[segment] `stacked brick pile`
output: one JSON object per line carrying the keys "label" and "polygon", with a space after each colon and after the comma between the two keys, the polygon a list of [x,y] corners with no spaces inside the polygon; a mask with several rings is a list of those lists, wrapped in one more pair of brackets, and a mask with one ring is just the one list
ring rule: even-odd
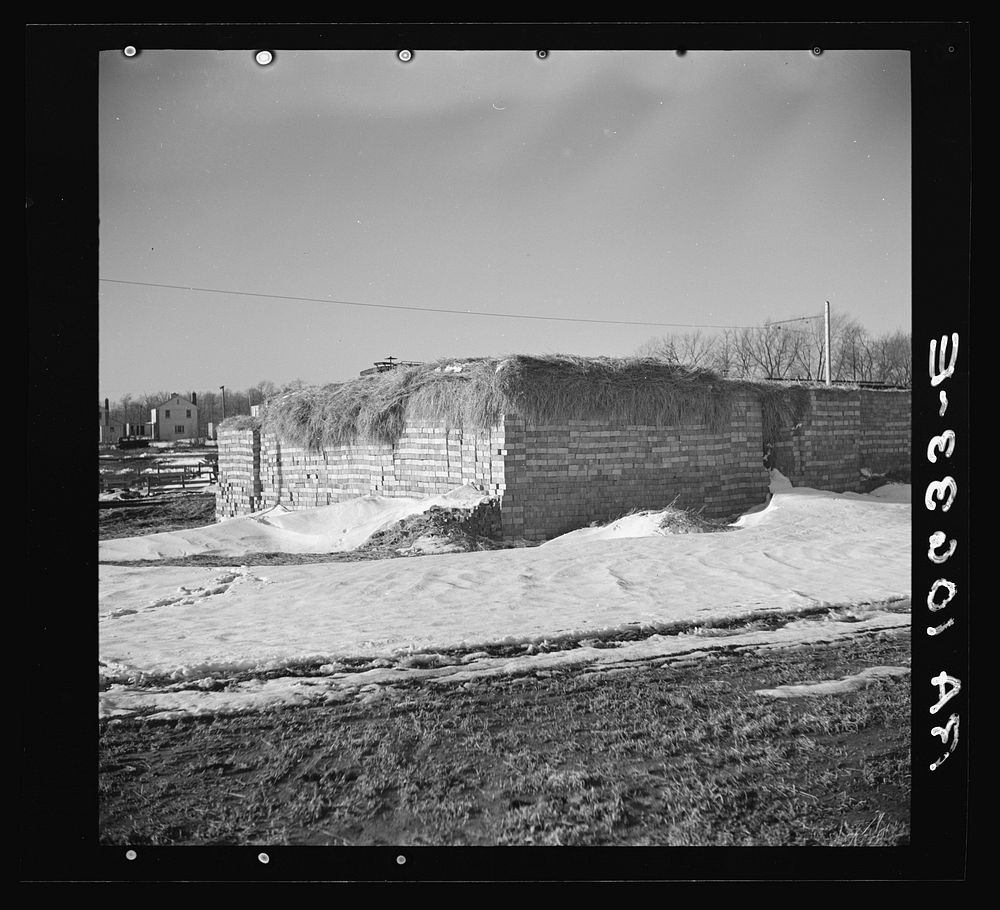
{"label": "stacked brick pile", "polygon": [[463,484],[475,484],[494,494],[500,493],[503,475],[502,458],[494,437],[498,431],[471,431],[466,433],[427,422],[415,422],[408,425],[396,445],[376,444],[326,447],[317,452],[279,440],[274,434],[264,433],[260,448],[260,473],[263,507],[268,508],[279,503],[290,509],[318,507],[369,494],[392,497],[418,496],[442,493]]}
{"label": "stacked brick pile", "polygon": [[862,468],[878,473],[908,465],[910,458],[910,393],[901,391],[839,390],[810,389],[808,409],[799,425],[784,432],[779,443],[772,447],[769,465],[778,469],[796,485],[840,492],[861,490],[863,481]]}
{"label": "stacked brick pile", "polygon": [[861,390],[860,395],[860,466],[878,474],[909,467],[911,457],[911,392]]}
{"label": "stacked brick pile", "polygon": [[[462,484],[475,484],[498,500],[503,538],[544,539],[594,522],[610,520],[632,509],[658,509],[674,503],[683,508],[703,510],[705,518],[729,517],[763,501],[767,491],[761,407],[752,393],[734,395],[731,422],[720,432],[700,423],[671,426],[615,426],[599,420],[576,420],[535,426],[510,415],[492,430],[463,432],[427,422],[412,422],[395,445],[332,446],[315,453],[254,431],[220,431],[218,517],[245,514],[280,503],[289,508],[314,508],[362,495],[413,496],[441,493]],[[861,467],[878,473],[910,463],[910,393],[814,389],[798,426],[786,428],[770,450],[768,466],[777,468],[796,485],[839,491],[861,489]]]}
{"label": "stacked brick pile", "polygon": [[253,429],[242,430],[220,429],[217,437],[218,453],[218,491],[216,497],[216,519],[220,520],[257,511],[262,507],[262,490],[260,464],[260,431]]}
{"label": "stacked brick pile", "polygon": [[660,426],[613,426],[593,419],[535,426],[508,416],[505,423],[506,480],[501,509],[504,536],[542,540],[597,521],[612,520],[633,509],[660,509],[675,502],[681,508],[702,509],[706,518],[730,517],[765,498],[768,480],[762,462],[761,418],[758,405],[748,395],[735,397],[731,424],[719,433],[706,425]]}
{"label": "stacked brick pile", "polygon": [[802,430],[798,438],[800,446],[800,469],[797,475],[790,477],[794,485],[834,491],[856,490],[861,479],[858,443],[860,430],[860,398],[857,394],[834,390],[809,390],[809,408],[804,418]]}
{"label": "stacked brick pile", "polygon": [[429,421],[414,421],[408,425],[393,450],[393,458],[381,480],[382,488],[389,495],[426,495],[443,492],[463,484],[477,484],[486,489],[493,483],[492,474],[497,457],[492,440],[496,431],[481,431],[447,428]]}
{"label": "stacked brick pile", "polygon": [[272,434],[264,434],[261,449],[261,477],[264,494],[264,508],[270,507],[279,503],[289,509],[313,508],[376,492],[386,458],[392,459],[388,447],[373,446],[339,447],[315,451],[280,441]]}

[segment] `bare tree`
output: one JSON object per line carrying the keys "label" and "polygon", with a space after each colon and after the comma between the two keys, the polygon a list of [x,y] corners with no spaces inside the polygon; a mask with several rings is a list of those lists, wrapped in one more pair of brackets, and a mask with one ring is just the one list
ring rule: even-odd
{"label": "bare tree", "polygon": [[[707,367],[729,378],[821,381],[825,379],[825,330],[822,318],[817,315],[816,319],[793,323],[766,323],[759,327],[725,330],[714,336],[704,336],[699,332],[663,336],[649,340],[636,351],[640,355],[658,357],[668,362]],[[831,325],[831,371],[834,382],[876,382],[908,386],[911,379],[911,337],[908,333],[898,332],[882,336],[872,336],[855,317],[843,313],[835,313]]]}
{"label": "bare tree", "polygon": [[766,323],[762,326],[743,330],[738,338],[739,352],[739,359],[744,366],[745,374],[742,378],[785,379],[790,378],[796,361],[800,357],[799,350],[800,340],[798,334],[784,325]]}
{"label": "bare tree", "polygon": [[856,356],[860,381],[906,386],[910,385],[912,370],[912,347],[910,334],[899,331],[878,336],[873,336],[863,333],[852,339],[861,353]]}
{"label": "bare tree", "polygon": [[680,354],[681,362],[693,367],[709,367],[713,365],[716,352],[716,336],[704,336],[700,331],[696,331],[682,335],[680,341]]}
{"label": "bare tree", "polygon": [[269,380],[263,380],[258,382],[254,388],[257,394],[257,399],[254,403],[260,403],[278,392],[279,388],[275,383]]}
{"label": "bare tree", "polygon": [[798,333],[798,343],[796,348],[792,373],[792,378],[808,381],[818,381],[825,378],[825,331],[822,318],[818,318],[804,324],[800,324],[789,330]]}
{"label": "bare tree", "polygon": [[736,340],[735,330],[725,329],[716,337],[711,367],[723,377],[735,377],[737,371],[735,350]]}
{"label": "bare tree", "polygon": [[650,340],[641,345],[636,351],[637,356],[657,358],[668,363],[679,363],[675,335],[664,335]]}
{"label": "bare tree", "polygon": [[718,337],[703,335],[699,330],[691,333],[665,335],[647,342],[636,351],[639,356],[655,357],[670,363],[681,364],[691,367],[710,368],[714,366]]}
{"label": "bare tree", "polygon": [[897,331],[884,337],[885,358],[884,373],[882,381],[897,385],[910,386],[912,382],[912,334]]}

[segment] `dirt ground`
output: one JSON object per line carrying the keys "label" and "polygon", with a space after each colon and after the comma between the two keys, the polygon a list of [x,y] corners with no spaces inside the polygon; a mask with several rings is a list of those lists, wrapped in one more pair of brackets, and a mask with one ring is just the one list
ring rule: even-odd
{"label": "dirt ground", "polygon": [[754,693],[759,688],[842,677],[872,665],[908,665],[909,635],[765,653],[732,653],[661,667],[647,665],[613,673],[555,672],[452,686],[417,685],[370,691],[347,703],[175,721],[129,720],[102,722],[99,779],[102,844],[472,845],[905,845],[909,840],[910,720],[908,676],[887,680],[849,694],[779,700]]}
{"label": "dirt ground", "polygon": [[99,539],[104,540],[200,527],[212,524],[215,520],[215,496],[211,494],[188,494],[184,495],[157,497],[157,501],[149,503],[99,507]]}

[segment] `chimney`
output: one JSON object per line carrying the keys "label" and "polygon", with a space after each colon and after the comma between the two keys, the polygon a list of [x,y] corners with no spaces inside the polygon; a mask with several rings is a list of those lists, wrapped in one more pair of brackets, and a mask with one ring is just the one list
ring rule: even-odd
{"label": "chimney", "polygon": [[105,424],[110,426],[109,398],[105,398],[104,406],[105,408]]}
{"label": "chimney", "polygon": [[191,401],[193,405],[197,406],[197,393],[193,392],[192,392],[190,398],[191,396]]}

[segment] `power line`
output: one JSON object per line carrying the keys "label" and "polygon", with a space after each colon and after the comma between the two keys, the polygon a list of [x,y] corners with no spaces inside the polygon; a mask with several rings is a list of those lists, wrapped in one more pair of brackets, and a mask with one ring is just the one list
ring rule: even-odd
{"label": "power line", "polygon": [[[368,303],[320,298],[303,297],[219,289],[100,278],[99,281],[128,285],[262,298],[295,301],[324,303],[357,307],[443,313],[470,316],[481,316],[571,322],[682,328],[746,329],[760,327],[756,325],[731,325],[685,324],[599,319],[576,317],[547,316],[485,311],[474,311],[442,308]],[[818,318],[811,316],[773,321],[771,325]]]}
{"label": "power line", "polygon": [[[770,321],[765,325],[773,325],[801,321],[809,321],[815,319],[822,318],[822,314],[818,314],[812,316],[798,317],[782,320],[774,320]],[[747,328],[758,327],[756,326],[747,326]],[[798,331],[804,331],[803,329]]]}

